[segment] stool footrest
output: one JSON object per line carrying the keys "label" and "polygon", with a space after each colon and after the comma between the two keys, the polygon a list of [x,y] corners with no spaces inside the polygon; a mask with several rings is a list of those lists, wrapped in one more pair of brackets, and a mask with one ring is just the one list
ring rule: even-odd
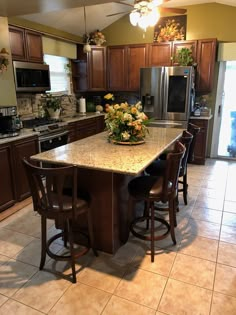
{"label": "stool footrest", "polygon": [[[147,220],[151,220],[151,216],[142,216],[144,217],[139,217],[132,221],[130,225],[130,230],[133,235],[140,239],[150,241],[151,239],[151,235],[143,235],[140,233],[136,232],[134,228],[136,223],[141,222]],[[167,229],[166,232],[161,235],[155,236],[154,235],[154,240],[160,240],[164,239],[168,236],[170,231],[170,227],[169,223],[165,220],[160,218],[154,217],[154,220],[160,222],[164,225],[165,225]]]}
{"label": "stool footrest", "polygon": [[[47,241],[46,250],[48,256],[56,260],[61,261],[70,261],[72,257],[71,255],[58,255],[54,253],[50,250],[50,245],[56,240],[61,237],[63,237],[64,233],[62,232],[60,232],[52,237]],[[90,248],[88,247],[86,247],[81,250],[81,249],[77,253],[75,248],[75,253],[74,257],[77,258],[81,257],[82,256],[88,252]]]}

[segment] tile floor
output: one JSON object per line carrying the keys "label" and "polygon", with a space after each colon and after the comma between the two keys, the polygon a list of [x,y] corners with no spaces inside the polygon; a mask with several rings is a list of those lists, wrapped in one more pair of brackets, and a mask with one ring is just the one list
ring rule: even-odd
{"label": "tile floor", "polygon": [[[208,160],[205,166],[189,165],[189,205],[184,207],[180,196],[181,207],[178,216],[178,225],[176,229],[177,245],[173,246],[169,238],[156,243],[156,254],[154,263],[150,263],[150,256],[145,254],[149,245],[133,237],[113,256],[100,253],[97,259],[90,252],[79,260],[77,266],[77,284],[73,284],[64,278],[50,271],[62,271],[66,274],[70,273],[70,268],[62,262],[58,263],[48,259],[45,271],[38,271],[40,252],[40,217],[33,212],[31,204],[0,223],[0,315],[13,315],[66,314],[91,315],[95,314],[112,315],[182,314],[189,315],[236,315],[236,187],[235,183],[236,173],[236,163],[212,160]],[[55,252],[62,250],[62,243],[58,242],[54,247]],[[54,233],[55,229],[52,224],[48,227],[50,233]]]}

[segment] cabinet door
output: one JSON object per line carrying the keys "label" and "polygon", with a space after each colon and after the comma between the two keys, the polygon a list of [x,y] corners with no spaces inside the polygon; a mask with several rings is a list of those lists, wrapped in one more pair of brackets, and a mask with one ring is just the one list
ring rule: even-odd
{"label": "cabinet door", "polygon": [[88,78],[87,61],[85,60],[75,60],[73,61],[72,62],[72,79],[73,87],[75,94],[76,92],[87,91],[88,89]]}
{"label": "cabinet door", "polygon": [[129,45],[127,49],[128,61],[128,65],[127,70],[128,70],[127,74],[128,78],[128,90],[133,91],[138,91],[140,86],[140,69],[141,67],[145,67],[147,64],[147,45]]}
{"label": "cabinet door", "polygon": [[168,42],[167,43],[151,44],[149,47],[149,55],[148,62],[149,66],[170,66],[171,64],[171,55],[172,43]]}
{"label": "cabinet door", "polygon": [[25,42],[25,36],[24,29],[18,28],[12,26],[10,27],[9,28],[9,34],[10,46],[13,60],[26,61],[27,59],[26,49]]}
{"label": "cabinet door", "polygon": [[191,50],[192,52],[193,61],[196,62],[197,48],[197,42],[196,40],[194,41],[177,41],[173,42],[172,51],[172,61],[173,65],[175,62],[174,57],[177,53],[179,49],[180,50],[183,48],[187,48]]}
{"label": "cabinet door", "polygon": [[127,62],[126,47],[124,46],[110,46],[108,49],[108,63],[107,67],[108,73],[107,72],[108,80],[108,89],[114,91],[122,91],[127,90],[127,84],[128,80],[127,75]]}
{"label": "cabinet door", "polygon": [[33,32],[26,30],[25,32],[25,36],[27,51],[27,55],[28,61],[35,62],[43,62],[42,40],[41,35],[41,34]]}
{"label": "cabinet door", "polygon": [[102,115],[96,118],[96,130],[97,128],[96,133],[98,133],[103,132],[105,129],[105,117],[106,116]]}
{"label": "cabinet door", "polygon": [[211,92],[213,85],[214,74],[214,70],[216,59],[216,43],[217,43],[216,39],[205,39],[201,40],[198,40],[197,57],[197,70],[196,87],[196,91],[198,92],[207,93]]}
{"label": "cabinet door", "polygon": [[18,141],[13,143],[13,151],[15,170],[16,197],[18,201],[22,200],[29,196],[30,196],[30,190],[28,184],[28,182],[22,162],[22,158],[25,157],[27,158],[37,153],[38,153],[38,138],[36,137],[31,137],[26,139]]}
{"label": "cabinet door", "polygon": [[0,174],[1,178],[0,183],[0,212],[6,209],[14,204],[16,200],[15,196],[14,179],[13,181],[12,155],[11,146],[9,145],[1,145],[0,148],[0,161],[1,159],[0,168]]}
{"label": "cabinet door", "polygon": [[196,141],[194,149],[194,159],[192,163],[195,164],[200,164],[204,165],[205,164],[206,156],[207,139],[208,133],[208,120],[194,119],[190,119],[190,122],[196,125],[201,128],[199,133],[196,136]]}
{"label": "cabinet door", "polygon": [[89,76],[89,90],[92,91],[102,91],[106,90],[106,49],[105,47],[93,46],[90,53],[88,53]]}
{"label": "cabinet door", "polygon": [[82,139],[96,134],[97,132],[96,118],[92,118],[83,120],[77,122],[76,129],[76,140]]}

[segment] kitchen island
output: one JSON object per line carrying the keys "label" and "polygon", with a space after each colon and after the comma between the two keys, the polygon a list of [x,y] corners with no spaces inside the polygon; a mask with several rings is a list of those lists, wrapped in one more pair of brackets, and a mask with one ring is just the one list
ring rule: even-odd
{"label": "kitchen island", "polygon": [[107,140],[107,133],[103,132],[93,136],[35,155],[31,157],[34,160],[63,165],[72,164],[78,166],[78,185],[80,189],[86,190],[90,193],[92,198],[91,205],[94,225],[95,247],[98,249],[108,253],[115,253],[120,246],[127,241],[129,234],[129,224],[132,214],[128,214],[128,197],[127,184],[133,177],[138,175],[167,148],[177,139],[181,136],[183,130],[174,128],[154,128],[149,128],[149,133],[145,139],[145,143],[137,145],[118,145],[111,143]]}

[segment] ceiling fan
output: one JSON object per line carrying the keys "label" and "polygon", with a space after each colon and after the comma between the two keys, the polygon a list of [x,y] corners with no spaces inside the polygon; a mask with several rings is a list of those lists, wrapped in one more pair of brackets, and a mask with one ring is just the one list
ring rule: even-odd
{"label": "ceiling fan", "polygon": [[188,11],[186,9],[174,8],[170,8],[162,7],[162,4],[166,2],[168,2],[171,0],[134,0],[134,5],[120,1],[114,1],[117,3],[128,6],[132,8],[130,11],[127,11],[119,12],[107,15],[107,17],[113,16],[117,15],[131,12],[132,13],[140,13],[145,14],[148,10],[152,10],[156,8],[158,8],[159,13],[169,13],[184,14]]}

